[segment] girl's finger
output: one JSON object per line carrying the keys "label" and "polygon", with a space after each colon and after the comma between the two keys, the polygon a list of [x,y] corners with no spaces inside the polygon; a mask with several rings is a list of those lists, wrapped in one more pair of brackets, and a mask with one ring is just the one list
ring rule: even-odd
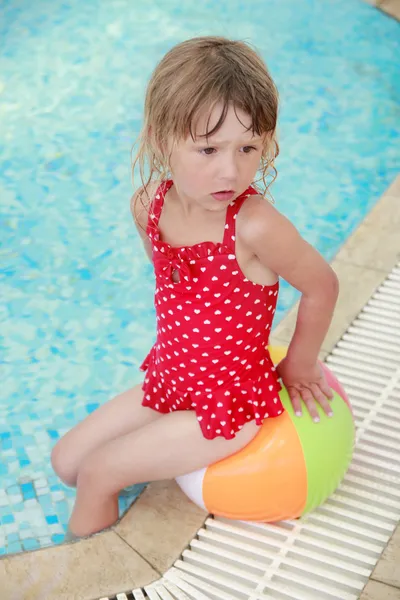
{"label": "girl's finger", "polygon": [[318,383],[319,387],[326,398],[330,399],[329,400],[333,399],[334,393],[333,395],[333,391],[328,384],[324,376]]}
{"label": "girl's finger", "polygon": [[294,412],[295,412],[296,416],[302,416],[302,412],[301,399],[300,395],[297,389],[293,387],[289,386],[287,389],[293,408]]}
{"label": "girl's finger", "polygon": [[314,422],[319,422],[320,420],[316,405],[316,403],[313,397],[311,390],[307,388],[303,388],[301,391],[301,396],[303,400],[306,405],[307,409],[311,416]]}
{"label": "girl's finger", "polygon": [[311,383],[311,390],[314,398],[320,405],[324,411],[328,416],[332,416],[333,412],[329,402],[326,396],[323,392],[318,384],[313,383],[312,385]]}

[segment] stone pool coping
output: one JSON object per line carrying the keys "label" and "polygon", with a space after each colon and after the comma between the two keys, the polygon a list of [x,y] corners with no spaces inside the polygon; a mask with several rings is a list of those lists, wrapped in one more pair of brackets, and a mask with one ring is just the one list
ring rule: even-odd
{"label": "stone pool coping", "polygon": [[391,17],[396,18],[394,19],[400,20],[400,0],[365,0],[370,4],[374,6]]}
{"label": "stone pool coping", "polygon": [[[0,561],[0,586],[2,600],[93,600],[146,585],[159,578],[175,561],[206,520],[207,514],[191,503],[173,481],[150,483],[122,519],[111,529],[81,541],[2,557]],[[400,257],[400,176],[398,176],[362,223],[341,248],[331,264],[339,278],[341,286],[339,299],[334,319],[322,347],[321,358],[325,358]],[[400,600],[400,570],[396,566],[400,561],[400,528],[398,528],[384,553],[362,595],[362,600]],[[296,305],[273,331],[271,344],[288,346],[295,323],[297,307]]]}

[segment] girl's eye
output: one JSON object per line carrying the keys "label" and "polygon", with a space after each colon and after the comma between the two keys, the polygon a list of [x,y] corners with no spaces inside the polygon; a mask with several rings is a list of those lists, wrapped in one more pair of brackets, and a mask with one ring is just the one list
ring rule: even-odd
{"label": "girl's eye", "polygon": [[254,150],[256,150],[256,148],[252,146],[247,146],[243,147],[243,149],[244,154],[245,153],[249,153]]}
{"label": "girl's eye", "polygon": [[[215,153],[216,152],[216,148],[211,147],[207,147],[207,148],[202,149],[199,151],[203,154],[207,155],[211,155]],[[241,148],[241,152],[248,154],[252,152],[257,150],[258,149],[252,146],[245,146]]]}
{"label": "girl's eye", "polygon": [[211,147],[207,147],[209,148],[202,149],[201,152],[202,153],[207,154],[205,155],[209,155],[213,154],[216,149]]}

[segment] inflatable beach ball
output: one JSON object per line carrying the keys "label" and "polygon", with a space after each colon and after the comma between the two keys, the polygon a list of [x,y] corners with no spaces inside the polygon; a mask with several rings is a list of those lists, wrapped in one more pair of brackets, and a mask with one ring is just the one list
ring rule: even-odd
{"label": "inflatable beach ball", "polygon": [[[255,438],[241,451],[208,467],[177,478],[177,482],[185,494],[196,504],[210,513],[232,519],[267,522],[297,518],[319,506],[335,491],[347,471],[352,457],[355,435],[352,411],[347,397],[341,385],[327,366],[321,363],[328,382],[335,394],[331,404],[334,415],[328,418],[319,406],[320,422],[315,424],[306,410],[301,418],[295,416],[287,391],[283,388],[279,394],[286,411],[281,416],[265,420]],[[286,348],[270,348],[271,358],[276,365],[286,354]]]}

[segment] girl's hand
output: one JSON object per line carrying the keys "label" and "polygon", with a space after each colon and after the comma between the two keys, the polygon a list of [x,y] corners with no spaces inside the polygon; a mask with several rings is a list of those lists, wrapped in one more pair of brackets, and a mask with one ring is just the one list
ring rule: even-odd
{"label": "girl's hand", "polygon": [[328,416],[332,416],[333,414],[329,401],[333,398],[333,393],[326,381],[323,371],[318,363],[306,367],[298,362],[294,362],[285,357],[277,366],[277,372],[287,390],[293,406],[296,416],[302,416],[302,412],[301,399],[304,402],[314,422],[319,422],[319,416],[317,410],[316,403],[319,403],[323,410]]}

